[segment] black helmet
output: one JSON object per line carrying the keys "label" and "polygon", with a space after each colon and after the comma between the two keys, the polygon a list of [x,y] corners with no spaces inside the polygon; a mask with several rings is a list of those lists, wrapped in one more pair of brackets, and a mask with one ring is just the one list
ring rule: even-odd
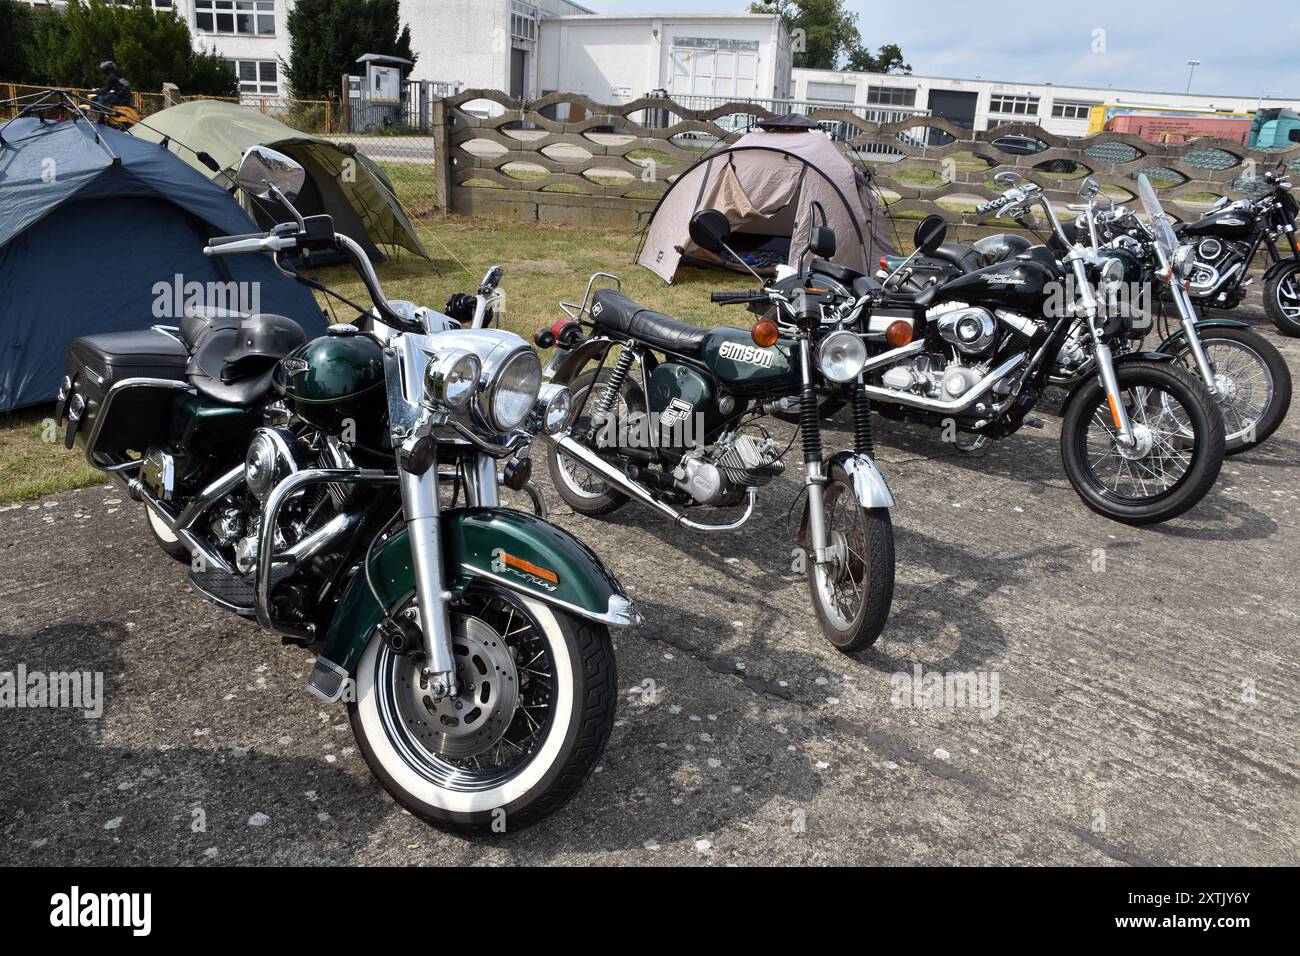
{"label": "black helmet", "polygon": [[104,60],[99,66],[99,70],[105,74],[118,72],[120,70],[114,60]]}

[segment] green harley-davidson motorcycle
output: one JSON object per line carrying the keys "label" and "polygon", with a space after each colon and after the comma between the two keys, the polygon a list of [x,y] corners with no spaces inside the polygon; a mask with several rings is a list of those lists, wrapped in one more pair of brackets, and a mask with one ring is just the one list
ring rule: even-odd
{"label": "green harley-davidson motorcycle", "polygon": [[[301,166],[273,150],[255,146],[242,157],[239,185],[260,200],[282,202],[295,219],[262,234],[211,239],[206,255],[272,254],[278,262],[320,249],[342,252],[362,277],[374,307],[311,342],[287,316],[188,313],[179,327],[91,336],[72,343],[58,411],[69,447],[79,443],[90,463],[118,478],[145,508],[149,526],[164,550],[190,565],[189,584],[212,602],[318,652],[307,689],[326,702],[346,701],[358,746],[378,780],[404,807],[429,822],[455,828],[516,829],[552,812],[576,791],[596,765],[612,728],[616,690],[615,661],[607,627],[639,622],[635,607],[596,556],[573,536],[535,515],[500,507],[498,461],[505,461],[504,484],[523,488],[530,467],[527,452],[534,435],[563,428],[572,408],[564,386],[542,383],[538,355],[521,337],[497,328],[469,328],[432,309],[387,300],[365,253],[324,215],[303,218],[291,205],[305,177]],[[439,486],[453,497],[444,509]]]}
{"label": "green harley-davidson motorcycle", "polygon": [[[556,349],[546,375],[572,389],[576,409],[573,424],[550,434],[548,463],[556,491],[579,515],[605,516],[635,499],[681,527],[704,532],[734,530],[753,514],[758,490],[783,472],[784,449],[763,426],[762,419],[796,400],[802,449],[804,505],[797,535],[814,609],[824,635],[840,650],[855,651],[875,643],[888,618],[894,587],[894,540],[889,511],[895,502],[874,461],[870,416],[863,376],[868,352],[859,334],[823,323],[824,298],[814,289],[787,290],[774,285],[750,292],[714,292],[711,300],[719,304],[760,305],[776,309],[793,334],[781,336],[777,323],[766,317],[749,329],[693,327],[641,306],[614,288],[594,288],[601,275],[593,276],[582,304],[564,305],[569,318],[537,333],[536,344]],[[855,446],[828,455],[823,452],[816,388],[827,381],[844,385],[852,395]],[[725,250],[731,229],[724,213],[708,208],[695,214],[689,228],[695,244],[716,253]],[[833,256],[835,234],[825,226],[812,228],[807,255]],[[692,516],[708,509],[744,507],[739,515],[709,522]]]}

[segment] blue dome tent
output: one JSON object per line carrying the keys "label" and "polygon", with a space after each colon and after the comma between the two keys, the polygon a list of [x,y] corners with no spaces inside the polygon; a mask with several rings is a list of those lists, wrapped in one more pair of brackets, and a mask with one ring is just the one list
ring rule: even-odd
{"label": "blue dome tent", "polygon": [[311,337],[325,332],[326,322],[312,292],[280,273],[267,255],[205,258],[202,247],[211,236],[259,232],[251,218],[227,192],[160,145],[81,120],[52,121],[21,116],[0,127],[0,411],[52,400],[65,371],[65,352],[70,341],[84,335],[178,324],[185,308],[197,300],[212,305],[209,292],[228,297],[224,305],[284,314],[296,320]]}

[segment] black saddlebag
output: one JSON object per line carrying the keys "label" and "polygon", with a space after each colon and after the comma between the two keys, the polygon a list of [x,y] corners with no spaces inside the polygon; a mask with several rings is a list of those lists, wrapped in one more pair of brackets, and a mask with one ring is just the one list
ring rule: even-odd
{"label": "black saddlebag", "polygon": [[[66,419],[65,446],[71,448],[76,440],[84,445],[94,437],[94,454],[119,457],[129,450],[140,452],[160,442],[167,434],[173,398],[188,386],[185,377],[188,349],[176,337],[155,328],[81,337],[73,341],[68,348],[68,371],[60,390],[56,418],[61,424]],[[98,423],[107,402],[109,414],[102,423]]]}

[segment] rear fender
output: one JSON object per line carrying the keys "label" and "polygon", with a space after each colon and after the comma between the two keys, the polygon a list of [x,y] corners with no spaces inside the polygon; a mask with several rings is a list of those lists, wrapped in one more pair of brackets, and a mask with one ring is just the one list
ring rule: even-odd
{"label": "rear fender", "polygon": [[[636,625],[642,620],[635,607],[593,551],[568,532],[533,515],[503,508],[465,508],[448,510],[439,517],[447,591],[457,597],[475,581],[488,581],[575,615],[610,625]],[[370,577],[380,600],[376,600],[361,566],[353,574],[340,599],[309,686],[319,696],[332,702],[343,695],[346,677],[352,676],[372,633],[385,612],[414,590],[415,582],[407,531],[403,529],[370,554]]]}
{"label": "rear fender", "polygon": [[1278,262],[1272,264],[1264,273],[1263,280],[1266,283],[1272,279],[1278,273],[1300,265],[1300,259],[1294,256],[1281,258]]}
{"label": "rear fender", "polygon": [[545,367],[544,375],[547,380],[562,384],[568,384],[580,374],[585,366],[592,362],[601,360],[615,343],[612,339],[601,336],[589,336],[572,350],[557,349]]}

